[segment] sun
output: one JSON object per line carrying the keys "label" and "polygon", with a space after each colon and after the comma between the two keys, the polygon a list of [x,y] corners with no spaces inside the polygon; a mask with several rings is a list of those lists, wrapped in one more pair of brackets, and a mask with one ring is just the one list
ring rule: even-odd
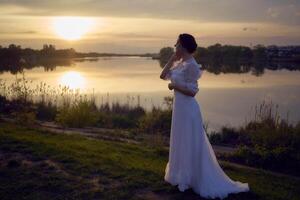
{"label": "sun", "polygon": [[81,73],[74,71],[69,71],[65,73],[60,77],[59,83],[64,86],[68,86],[71,89],[84,89],[85,87],[85,79],[81,74]]}
{"label": "sun", "polygon": [[56,34],[60,37],[66,40],[77,40],[79,39],[91,29],[94,24],[94,20],[92,18],[84,17],[79,17],[69,16],[67,17],[55,17],[53,20],[53,27]]}

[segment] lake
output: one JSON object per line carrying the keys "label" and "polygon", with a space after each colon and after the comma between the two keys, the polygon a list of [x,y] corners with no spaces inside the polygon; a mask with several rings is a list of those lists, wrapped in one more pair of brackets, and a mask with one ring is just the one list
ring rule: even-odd
{"label": "lake", "polygon": [[[102,57],[96,60],[75,61],[71,66],[59,66],[52,68],[36,67],[24,70],[26,79],[33,81],[32,88],[41,82],[41,81],[53,87],[57,87],[60,85],[66,85],[74,89],[79,88],[82,92],[89,93],[94,92],[96,96],[96,103],[99,105],[107,101],[111,103],[117,101],[124,103],[137,104],[138,98],[138,94],[141,106],[148,110],[154,105],[164,108],[163,99],[166,96],[172,96],[174,92],[167,89],[168,81],[160,79],[159,76],[162,69],[158,61],[151,58],[143,57]],[[260,103],[264,100],[272,100],[273,103],[279,105],[279,112],[283,118],[288,118],[289,123],[297,123],[300,119],[300,71],[295,70],[291,71],[286,69],[274,70],[265,69],[263,74],[256,76],[251,73],[225,73],[216,74],[205,71],[199,81],[199,91],[196,97],[201,109],[204,120],[207,123],[210,130],[217,130],[223,125],[238,126],[242,125],[253,116],[255,105]],[[0,77],[9,84],[15,80],[16,76],[9,72],[3,72]],[[17,74],[17,77],[22,78],[21,74]]]}

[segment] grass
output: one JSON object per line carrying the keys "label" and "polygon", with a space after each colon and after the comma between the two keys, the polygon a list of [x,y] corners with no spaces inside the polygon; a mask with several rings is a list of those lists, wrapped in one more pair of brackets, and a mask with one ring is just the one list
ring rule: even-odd
{"label": "grass", "polygon": [[[189,199],[197,197],[190,189],[182,193],[178,191],[176,186],[172,186],[163,180],[165,167],[169,156],[159,148],[147,147],[140,145],[109,141],[89,139],[79,135],[64,135],[28,128],[5,122],[0,122],[0,164],[0,193],[1,199],[100,199],[143,199],[154,195],[154,199],[161,197],[173,199]],[[275,175],[265,171],[237,167],[225,162],[220,162],[226,173],[233,179],[249,183],[251,189],[250,193],[231,194],[228,199],[268,199],[272,200],[281,199],[299,199],[300,194],[297,190],[300,185],[300,180],[292,177]]]}
{"label": "grass", "polygon": [[152,110],[148,113],[145,108],[140,105],[140,95],[135,96],[127,95],[127,103],[120,103],[120,101],[111,101],[108,92],[105,101],[102,96],[101,105],[97,105],[95,93],[88,93],[84,92],[79,89],[72,89],[67,86],[51,87],[45,83],[41,82],[34,89],[29,85],[33,82],[25,78],[24,71],[21,78],[16,77],[15,81],[10,84],[0,79],[0,112],[4,114],[12,116],[19,119],[20,123],[25,124],[32,124],[36,119],[44,121],[53,121],[65,127],[83,127],[90,126],[108,128],[120,128],[127,129],[127,128],[142,129],[152,133],[169,131],[168,130],[171,115],[172,97],[165,97],[163,103],[169,108],[166,110],[161,107],[152,105]]}
{"label": "grass", "polygon": [[233,154],[222,158],[227,159],[232,162],[236,162],[250,166],[256,167],[288,174],[300,177],[299,167],[300,169],[300,121],[296,124],[289,123],[288,114],[286,119],[279,115],[278,110],[278,106],[271,101],[263,101],[260,105],[256,105],[253,118],[240,127],[223,127],[220,133],[209,134],[210,141],[214,144],[233,146],[240,148]]}

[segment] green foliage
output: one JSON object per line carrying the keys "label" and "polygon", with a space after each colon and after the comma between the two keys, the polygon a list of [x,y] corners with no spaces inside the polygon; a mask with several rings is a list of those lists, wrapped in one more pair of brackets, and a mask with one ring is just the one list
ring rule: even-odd
{"label": "green foliage", "polygon": [[108,102],[106,103],[101,105],[99,109],[98,108],[98,113],[97,126],[109,128],[136,128],[138,125],[138,121],[141,117],[145,115],[145,111],[144,108],[138,105],[134,106],[129,106],[129,104],[125,104],[121,105],[119,102],[115,102],[110,106]]}
{"label": "green foliage", "polygon": [[6,113],[7,111],[6,107],[9,103],[9,102],[5,96],[0,95],[0,113]]}
{"label": "green foliage", "polygon": [[152,108],[151,112],[149,112],[142,116],[139,121],[138,126],[141,131],[152,134],[158,135],[159,138],[161,133],[163,137],[164,136],[169,136],[171,127],[172,115],[173,97],[170,97],[166,96],[165,98],[164,96],[164,100],[163,104],[165,104],[167,108],[166,110],[163,110],[154,106]]}
{"label": "green foliage", "polygon": [[36,105],[36,115],[37,119],[42,120],[46,120],[51,121],[55,120],[55,118],[57,114],[57,108],[55,104],[54,106],[52,102],[45,103],[47,102],[38,102]]}
{"label": "green foliage", "polygon": [[[245,46],[226,45],[222,45],[218,43],[216,43],[216,44],[208,46],[207,48],[198,46],[194,55],[195,59],[200,63],[204,62],[225,63],[229,63],[233,61],[235,61],[239,63],[243,63],[251,61],[265,61],[267,60],[266,49],[267,48],[262,45],[257,45],[252,48]],[[174,51],[172,47],[165,47],[160,50],[159,54],[161,60],[166,60],[171,56]]]}
{"label": "green foliage", "polygon": [[277,111],[279,105],[275,105],[271,102],[267,102],[263,101],[260,105],[255,107],[254,118],[247,123],[244,127],[234,128],[223,127],[220,133],[215,133],[209,136],[210,141],[214,144],[218,144],[235,146],[239,146],[239,151],[227,158],[227,159],[241,163],[263,168],[282,172],[292,174],[299,175],[300,161],[300,122],[295,125],[288,124],[288,120],[281,119]]}
{"label": "green foliage", "polygon": [[265,62],[263,61],[267,60],[266,47],[265,47],[262,45],[256,45],[255,47],[254,45],[253,52],[253,57],[255,62]]}
{"label": "green foliage", "polygon": [[160,48],[159,57],[160,65],[163,66],[167,63],[169,59],[174,52],[174,48],[170,47],[165,47],[161,49]]}
{"label": "green foliage", "polygon": [[172,111],[170,110],[163,110],[153,107],[152,111],[148,113],[141,118],[139,122],[139,128],[144,131],[151,134],[156,134],[161,133],[165,135],[169,135],[170,127],[171,127]]}
{"label": "green foliage", "polygon": [[26,126],[31,126],[35,124],[36,117],[36,113],[33,111],[27,110],[23,110],[21,111],[12,113],[12,117],[13,115],[16,120],[16,123]]}
{"label": "green foliage", "polygon": [[[252,74],[258,76],[264,73],[264,69],[268,67],[268,59],[266,51],[266,47],[262,45],[257,45],[252,48],[246,46],[224,45],[217,43],[207,47],[198,47],[193,55],[196,61],[201,64],[203,69],[215,74],[226,73],[243,73],[252,72]],[[165,55],[160,57],[160,66],[163,67],[167,61],[172,51],[173,47],[165,47],[161,49],[160,54]]]}
{"label": "green foliage", "polygon": [[[9,152],[18,152],[17,162],[10,161],[11,168],[0,165],[1,180],[0,185],[0,194],[3,199],[78,199],[139,199],[136,195],[140,196],[140,190],[148,192],[156,198],[171,199],[190,199],[192,193],[188,191],[183,193],[163,180],[164,170],[168,160],[168,150],[127,143],[101,140],[91,140],[79,135],[54,134],[47,131],[25,128],[14,124],[0,123],[0,149]],[[220,161],[221,166],[231,179],[249,183],[251,191],[246,193],[231,194],[225,199],[232,200],[238,199],[249,200],[257,199],[262,200],[296,200],[299,195],[299,179],[288,176],[279,175],[262,170],[239,167],[228,162]],[[19,161],[22,157],[33,161],[32,167],[25,166]],[[56,165],[49,166],[43,161],[50,161]],[[49,169],[51,166],[56,168]]]}
{"label": "green foliage", "polygon": [[[98,108],[95,103],[95,99],[93,95],[90,97],[80,94],[79,90],[73,90],[66,86],[60,86],[57,88],[52,89],[44,83],[42,82],[33,90],[28,86],[28,82],[23,75],[23,79],[16,79],[16,82],[9,86],[6,86],[5,82],[0,81],[0,95],[1,93],[0,104],[4,105],[2,109],[8,114],[14,112],[20,112],[27,108],[36,113],[36,118],[40,120],[54,120],[64,126],[74,127],[95,126],[107,128],[128,128],[139,129],[144,131],[154,133],[156,130],[167,133],[170,129],[171,117],[171,112],[173,101],[172,97],[164,97],[164,104],[166,104],[167,112],[160,108],[153,108],[152,112],[146,114],[145,109],[139,105],[140,100],[140,96],[137,95],[138,104],[134,106],[130,106],[129,101],[125,104],[121,104],[118,102],[113,102],[110,107],[110,102],[103,103]],[[37,97],[37,101],[33,101],[33,96]],[[133,99],[133,97],[128,96],[129,100]]]}
{"label": "green foliage", "polygon": [[112,127],[117,128],[130,128],[135,127],[136,123],[136,121],[129,118],[128,116],[116,114],[113,114],[111,119],[112,123]]}
{"label": "green foliage", "polygon": [[56,121],[60,124],[64,126],[73,127],[79,127],[90,126],[95,125],[97,118],[97,112],[95,111],[95,107],[94,102],[85,100],[79,100],[68,104],[64,104],[58,109],[58,113],[56,117]]}
{"label": "green foliage", "polygon": [[[258,145],[253,146],[255,147],[240,146],[237,152],[233,156],[229,156],[228,160],[251,166],[277,171],[298,176],[300,175],[299,170],[298,170],[300,166],[299,159],[295,159],[294,154],[297,153],[294,148],[286,147],[276,147],[271,149]],[[299,152],[298,155],[299,157]]]}

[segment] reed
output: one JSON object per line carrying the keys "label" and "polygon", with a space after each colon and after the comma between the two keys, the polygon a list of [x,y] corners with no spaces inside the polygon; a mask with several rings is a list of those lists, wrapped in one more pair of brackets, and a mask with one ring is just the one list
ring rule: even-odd
{"label": "reed", "polygon": [[[51,87],[42,81],[34,86],[32,81],[28,81],[23,73],[21,79],[16,75],[15,80],[9,85],[5,80],[0,80],[0,95],[6,104],[4,113],[8,114],[15,113],[14,117],[23,116],[24,113],[31,113],[30,119],[35,120],[35,118],[41,120],[54,121],[64,126],[75,127],[94,126],[110,128],[136,128],[143,131],[156,132],[154,126],[151,130],[144,127],[150,127],[151,120],[149,117],[157,116],[149,114],[141,105],[140,95],[135,96],[127,95],[127,101],[124,103],[120,103],[119,100],[113,100],[108,92],[106,95],[106,102],[102,95],[100,102],[96,102],[96,97],[94,92],[89,94],[83,93],[78,89],[71,89],[70,87],[60,85],[57,87]],[[172,106],[172,97],[164,97],[164,103],[169,111]],[[152,112],[166,112],[160,106],[156,106],[152,104]],[[146,125],[144,119],[147,114],[149,120]],[[168,110],[166,115],[172,115]],[[165,130],[170,127],[164,126]]]}
{"label": "reed", "polygon": [[223,127],[220,132],[209,135],[210,140],[213,144],[226,145],[238,147],[238,151],[232,155],[227,155],[223,158],[235,162],[252,166],[281,172],[299,176],[300,159],[300,153],[299,149],[300,143],[300,122],[294,125],[288,122],[288,111],[286,119],[279,114],[279,106],[270,101],[265,100],[254,107],[254,113],[244,125],[238,128],[228,127]]}

